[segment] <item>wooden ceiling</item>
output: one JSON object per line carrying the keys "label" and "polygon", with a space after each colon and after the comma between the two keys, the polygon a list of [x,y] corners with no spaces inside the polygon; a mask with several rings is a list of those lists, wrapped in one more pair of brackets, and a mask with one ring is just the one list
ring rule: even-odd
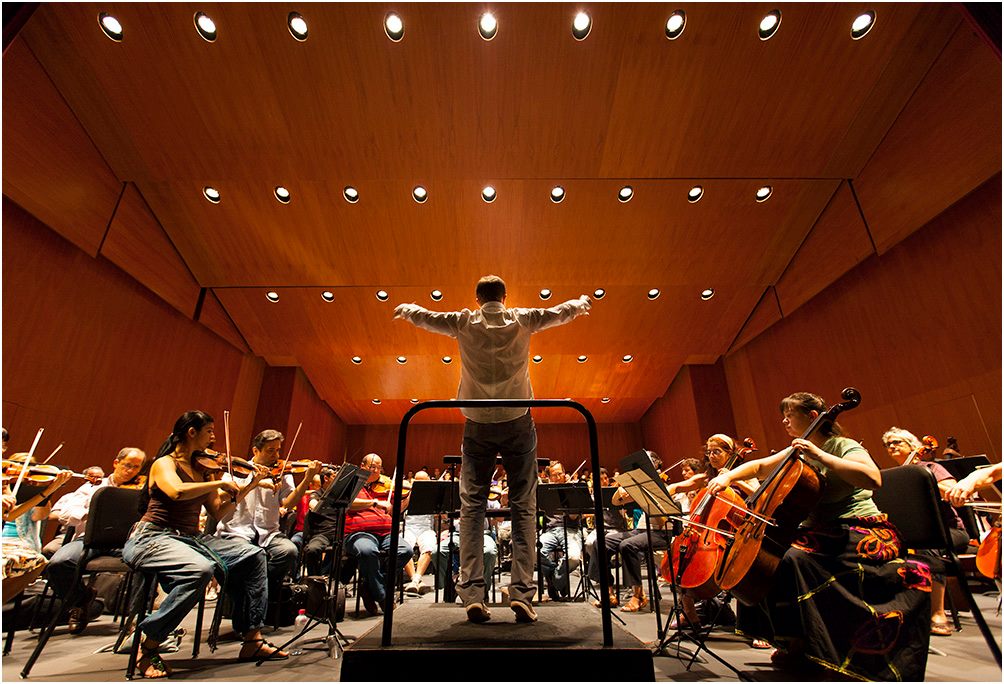
{"label": "wooden ceiling", "polygon": [[[780,279],[827,206],[840,205],[827,230],[839,230],[840,215],[858,221],[847,181],[859,177],[961,24],[957,8],[943,4],[882,4],[873,30],[863,40],[851,40],[850,24],[869,4],[784,5],[780,31],[768,42],[757,38],[757,25],[769,6],[758,4],[686,4],[687,29],[673,42],[663,32],[671,7],[663,4],[587,4],[594,26],[585,41],[573,40],[570,27],[578,4],[504,4],[492,8],[501,28],[493,41],[483,41],[475,28],[484,4],[42,4],[4,56],[4,134],[40,119],[52,137],[4,154],[4,192],[91,253],[110,258],[189,317],[206,311],[203,323],[273,365],[301,365],[320,395],[348,423],[396,423],[411,400],[453,397],[459,378],[454,342],[391,320],[394,304],[410,300],[435,309],[473,307],[473,284],[484,273],[498,273],[510,284],[509,305],[538,306],[541,287],[554,291],[551,303],[606,288],[589,318],[536,337],[533,350],[545,359],[530,370],[537,396],[579,398],[604,422],[636,422],[685,363],[712,363],[730,349],[755,309]],[[32,156],[39,145],[65,160],[58,168],[91,168],[90,190],[41,201]],[[70,221],[81,203],[99,207],[115,201],[107,223]],[[111,41],[98,29],[98,12],[112,13],[125,28],[122,42]],[[285,24],[290,11],[302,12],[310,30],[306,42],[294,41]],[[206,11],[219,27],[215,43],[198,37],[192,17]],[[390,42],[381,21],[392,10],[405,20],[404,40]],[[29,100],[8,84],[12,66],[40,95]],[[293,200],[284,206],[272,196],[277,184],[289,189]],[[849,244],[848,268],[861,259],[861,239]],[[769,201],[756,203],[753,195],[764,184],[774,188]],[[410,198],[415,184],[429,189],[424,205]],[[626,184],[635,190],[630,202],[618,202],[617,191]],[[203,186],[220,190],[220,204],[205,201]],[[554,184],[567,191],[560,205],[548,200]],[[358,187],[360,202],[345,202],[343,187]],[[479,194],[488,183],[499,193],[490,205]],[[706,191],[697,204],[686,200],[694,184]],[[710,286],[717,294],[705,303],[698,294]],[[429,301],[433,288],[445,292],[442,303]],[[202,308],[195,306],[200,288],[209,288]],[[645,298],[650,287],[662,290],[655,302]],[[389,291],[390,301],[377,301],[376,289]],[[448,411],[425,420],[454,420]]]}

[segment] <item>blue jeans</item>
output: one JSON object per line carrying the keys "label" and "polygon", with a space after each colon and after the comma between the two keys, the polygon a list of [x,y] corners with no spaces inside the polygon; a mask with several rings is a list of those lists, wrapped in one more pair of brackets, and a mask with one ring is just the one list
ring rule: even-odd
{"label": "blue jeans", "polygon": [[[446,586],[446,582],[452,578],[452,570],[459,570],[459,532],[454,532],[452,536],[454,548],[453,553],[453,567],[450,574],[447,573],[450,540],[448,535],[442,540],[439,546],[438,557],[436,565],[438,581],[441,587]],[[483,575],[486,591],[491,586],[492,576],[497,560],[497,546],[493,537],[486,532],[483,536],[483,557],[484,571]]]}
{"label": "blue jeans", "polygon": [[[575,570],[579,565],[582,557],[582,541],[579,529],[575,528],[567,528],[567,551],[565,547],[565,529],[560,525],[543,532],[540,536],[541,571],[545,578],[549,592],[553,598],[570,596],[570,585],[568,573]],[[567,552],[568,562],[567,574],[566,565],[563,557]]]}
{"label": "blue jeans", "polygon": [[123,560],[135,570],[146,573],[156,573],[161,587],[168,593],[159,608],[144,619],[140,626],[149,640],[163,642],[197,603],[215,574],[233,602],[232,619],[234,631],[242,636],[263,626],[267,601],[266,581],[267,573],[265,550],[240,539],[223,539],[218,537],[185,535],[145,522],[136,523],[123,551]]}
{"label": "blue jeans", "polygon": [[[364,584],[363,589],[368,590],[369,596],[373,598],[378,604],[382,605],[386,595],[384,586],[385,576],[383,565],[380,561],[379,552],[389,553],[390,547],[390,534],[378,535],[368,532],[357,532],[346,536],[345,543],[348,555],[357,559],[360,579]],[[399,540],[396,565],[400,570],[412,556],[412,550],[401,536]]]}
{"label": "blue jeans", "polygon": [[77,590],[75,597],[74,606],[80,605],[82,601],[86,596],[79,582],[74,587],[74,580],[79,567],[84,558],[85,552],[82,540],[75,540],[63,545],[53,554],[46,569],[49,585],[60,599],[66,599],[73,589]]}

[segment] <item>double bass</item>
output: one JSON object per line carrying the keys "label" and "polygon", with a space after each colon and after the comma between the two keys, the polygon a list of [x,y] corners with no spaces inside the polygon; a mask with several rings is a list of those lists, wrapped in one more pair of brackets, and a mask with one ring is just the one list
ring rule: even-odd
{"label": "double bass", "polygon": [[[666,556],[671,561],[673,574],[679,586],[693,590],[693,594],[699,599],[708,598],[719,593],[720,589],[714,581],[714,575],[727,544],[727,539],[735,520],[746,510],[745,500],[731,486],[713,496],[709,496],[706,486],[696,494],[687,523],[682,532],[675,538],[670,553]],[[731,470],[758,449],[751,438],[745,438],[742,447],[737,448],[724,466],[724,470]]]}
{"label": "double bass", "polygon": [[[767,477],[746,502],[748,512],[744,513],[732,539],[726,544],[721,561],[715,574],[715,582],[724,590],[729,590],[746,605],[754,605],[764,598],[769,590],[770,580],[784,555],[798,534],[798,527],[820,500],[825,482],[819,471],[804,458],[800,450],[791,449],[787,455]],[[800,438],[807,439],[822,427],[832,423],[840,413],[858,407],[862,395],[854,388],[845,388],[841,394],[843,401],[818,416]]]}

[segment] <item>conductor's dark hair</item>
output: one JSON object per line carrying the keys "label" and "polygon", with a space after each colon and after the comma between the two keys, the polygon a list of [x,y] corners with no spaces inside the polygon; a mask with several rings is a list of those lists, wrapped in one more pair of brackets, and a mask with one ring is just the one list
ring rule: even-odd
{"label": "conductor's dark hair", "polygon": [[504,282],[500,277],[493,275],[486,275],[480,279],[476,287],[476,296],[479,302],[484,303],[492,301],[501,302],[506,294],[506,287]]}

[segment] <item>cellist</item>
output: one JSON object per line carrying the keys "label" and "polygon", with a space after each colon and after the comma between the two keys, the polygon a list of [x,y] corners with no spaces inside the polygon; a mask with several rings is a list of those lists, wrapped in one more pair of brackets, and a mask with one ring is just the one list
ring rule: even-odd
{"label": "cellist", "polygon": [[806,439],[800,437],[828,407],[821,397],[801,391],[785,398],[780,405],[783,426],[793,438],[791,446],[772,456],[755,460],[713,478],[708,485],[709,492],[714,494],[736,481],[753,477],[766,479],[794,448],[827,479],[821,497],[800,528],[798,537],[782,558],[764,600],[752,607],[740,605],[736,631],[770,641],[777,648],[770,659],[780,668],[803,670],[819,666],[857,678],[923,680],[926,665],[929,631],[931,581],[929,568],[923,562],[900,559],[904,550],[895,529],[872,501],[871,490],[881,486],[881,474],[868,452],[857,442],[844,436],[839,423],[826,421]]}

